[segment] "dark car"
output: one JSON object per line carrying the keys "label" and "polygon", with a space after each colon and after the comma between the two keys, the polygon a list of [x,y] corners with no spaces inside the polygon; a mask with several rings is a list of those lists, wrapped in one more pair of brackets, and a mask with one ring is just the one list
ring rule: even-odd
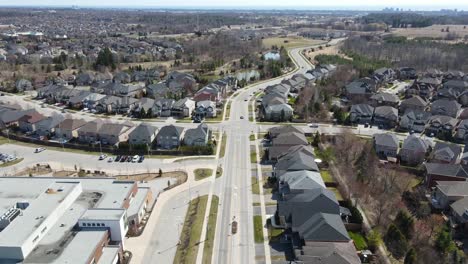
{"label": "dark car", "polygon": [[125,155],[121,157],[120,162],[125,162],[127,159],[127,155],[126,157]]}
{"label": "dark car", "polygon": [[114,162],[119,162],[121,158],[121,156],[119,155],[117,155],[114,160]]}
{"label": "dark car", "polygon": [[233,221],[232,223],[231,230],[232,234],[236,234],[237,233],[237,229],[238,225],[237,221]]}
{"label": "dark car", "polygon": [[142,163],[145,157],[143,156],[145,155],[141,155],[138,160],[138,163]]}
{"label": "dark car", "polygon": [[132,162],[133,158],[132,156],[127,156],[127,160],[125,161],[129,162]]}

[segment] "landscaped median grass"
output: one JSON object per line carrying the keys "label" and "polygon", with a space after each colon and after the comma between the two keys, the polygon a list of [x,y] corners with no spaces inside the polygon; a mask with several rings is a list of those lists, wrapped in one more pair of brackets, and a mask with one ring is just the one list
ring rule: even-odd
{"label": "landscaped median grass", "polygon": [[219,166],[218,168],[217,166],[216,174],[216,178],[218,178],[222,176],[223,172],[223,168]]}
{"label": "landscaped median grass", "polygon": [[251,162],[252,163],[257,163],[257,154],[255,150],[251,150],[250,156]]}
{"label": "landscaped median grass", "polygon": [[231,102],[230,100],[227,104],[225,114],[225,120],[229,120],[230,116]]}
{"label": "landscaped median grass", "polygon": [[251,177],[252,179],[252,193],[255,194],[260,194],[260,187],[259,183],[260,184],[257,178],[255,177]]}
{"label": "landscaped median grass", "polygon": [[354,242],[355,246],[356,246],[357,250],[364,250],[368,248],[367,242],[365,237],[360,233],[349,231],[348,232],[348,233],[350,237]]}
{"label": "landscaped median grass", "polygon": [[0,167],[6,167],[15,165],[21,162],[24,158],[21,158],[8,162],[0,164]]}
{"label": "landscaped median grass", "polygon": [[255,243],[262,243],[264,242],[263,231],[263,227],[262,216],[259,215],[255,215],[253,218],[254,226],[254,239]]}
{"label": "landscaped median grass", "polygon": [[255,139],[255,135],[253,134],[252,133],[249,137],[250,141],[254,141]]}
{"label": "landscaped median grass", "polygon": [[219,197],[213,194],[212,198],[209,217],[207,227],[206,235],[206,239],[204,242],[204,246],[202,263],[211,263],[213,249],[215,247],[213,246],[216,228],[216,224],[218,209],[219,201]]}
{"label": "landscaped median grass", "polygon": [[176,254],[173,263],[177,264],[182,263],[195,263],[196,261],[201,233],[206,209],[208,196],[204,195],[195,199],[191,201],[185,217],[183,228],[180,237],[180,244],[178,244]]}
{"label": "landscaped median grass", "polygon": [[206,168],[199,168],[194,170],[195,178],[196,181],[204,179],[212,175],[213,171],[212,169]]}
{"label": "landscaped median grass", "polygon": [[221,158],[224,157],[226,149],[227,137],[226,133],[224,133],[222,139],[220,150],[220,156]]}

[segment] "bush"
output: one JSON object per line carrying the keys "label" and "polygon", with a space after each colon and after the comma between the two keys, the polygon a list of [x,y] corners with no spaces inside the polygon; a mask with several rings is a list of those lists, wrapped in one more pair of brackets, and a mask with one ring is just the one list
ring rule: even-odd
{"label": "bush", "polygon": [[414,249],[415,248],[411,248],[406,254],[404,261],[404,264],[415,264],[416,262],[417,257],[416,252]]}
{"label": "bush", "polygon": [[345,200],[347,201],[344,201],[343,205],[350,210],[352,215],[351,216],[348,220],[352,223],[362,224],[363,222],[363,218],[361,212],[354,206],[350,200]]}
{"label": "bush", "polygon": [[445,254],[453,251],[456,250],[456,246],[452,239],[450,231],[450,227],[449,224],[445,224],[441,229],[437,235],[435,244],[437,249],[442,253]]}
{"label": "bush", "polygon": [[403,234],[404,234],[407,239],[411,239],[412,236],[414,231],[414,220],[412,216],[410,214],[405,211],[400,210],[396,217],[394,221],[395,224],[402,233]]}
{"label": "bush", "polygon": [[367,238],[367,242],[368,246],[371,251],[375,251],[380,245],[382,243],[382,239],[380,233],[376,230],[372,230],[368,233]]}
{"label": "bush", "polygon": [[406,253],[408,248],[408,243],[405,237],[395,224],[391,224],[388,229],[384,239],[387,246],[387,247],[394,257],[398,259],[402,258]]}

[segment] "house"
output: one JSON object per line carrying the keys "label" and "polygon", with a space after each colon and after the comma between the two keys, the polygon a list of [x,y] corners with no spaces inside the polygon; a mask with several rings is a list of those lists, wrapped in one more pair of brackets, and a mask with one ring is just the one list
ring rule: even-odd
{"label": "house", "polygon": [[415,79],[417,78],[417,74],[416,69],[409,67],[402,67],[398,69],[397,68],[396,72],[398,79],[402,80]]}
{"label": "house", "polygon": [[452,217],[451,218],[454,223],[456,223],[461,230],[466,232],[468,228],[468,199],[465,197],[450,205],[450,212]]}
{"label": "house", "polygon": [[162,98],[164,99],[159,99],[155,101],[155,110],[154,115],[157,116],[163,117],[167,117],[171,116],[171,111],[175,101],[174,99],[166,99]]}
{"label": "house", "polygon": [[294,263],[300,263],[335,264],[359,264],[362,262],[357,254],[355,246],[353,241],[345,242],[325,242],[303,241],[300,246],[294,249],[293,253]]}
{"label": "house", "polygon": [[278,181],[278,187],[279,193],[283,196],[293,194],[301,193],[305,190],[310,190],[318,188],[326,188],[325,184],[319,172],[303,170],[301,171],[295,171],[287,172],[280,177]]}
{"label": "house", "polygon": [[184,98],[175,102],[172,106],[171,112],[172,116],[174,116],[182,118],[187,117],[191,117],[193,112],[195,108],[195,101],[192,100],[188,98]]}
{"label": "house", "polygon": [[161,128],[157,135],[157,145],[159,148],[168,149],[174,149],[179,147],[180,145],[181,140],[183,136],[184,128],[182,127],[178,127],[173,125],[169,125]]}
{"label": "house", "polygon": [[375,107],[382,106],[386,106],[397,107],[399,102],[400,101],[398,96],[394,94],[386,93],[379,93],[372,95],[370,98],[371,105]]}
{"label": "house", "polygon": [[434,189],[431,195],[431,203],[434,208],[441,210],[447,210],[451,204],[455,202],[468,196],[468,182],[444,181],[437,181]]}
{"label": "house", "polygon": [[404,163],[411,165],[418,165],[422,163],[425,159],[427,154],[430,150],[430,143],[427,141],[415,135],[409,135],[403,142],[400,152],[399,151],[400,160]]}
{"label": "house", "polygon": [[268,149],[268,160],[276,160],[279,156],[288,151],[290,147],[295,146],[301,145],[305,146],[309,144],[307,139],[304,134],[296,132],[289,132],[280,134],[272,139],[272,145]]}
{"label": "house", "polygon": [[136,117],[144,118],[145,117],[154,117],[156,113],[157,110],[155,106],[155,100],[150,98],[145,97],[138,100],[135,107],[132,110],[133,115]]}
{"label": "house", "polygon": [[202,123],[196,128],[194,128],[186,130],[184,137],[184,144],[188,146],[206,146],[210,140],[211,138],[211,131],[206,124]]}
{"label": "house", "polygon": [[279,177],[287,172],[294,171],[300,171],[304,170],[315,171],[319,171],[318,167],[315,161],[315,156],[308,149],[301,146],[295,146],[291,148],[291,152],[287,152],[278,158],[277,162],[274,166],[274,176],[278,178]]}
{"label": "house", "polygon": [[153,98],[164,98],[168,96],[169,94],[169,88],[166,84],[165,82],[158,82],[160,83],[148,85],[146,88],[147,96]]}
{"label": "house", "polygon": [[372,87],[369,83],[360,79],[361,80],[356,80],[346,85],[345,88],[346,97],[350,100],[354,102],[361,102],[370,98],[372,95],[374,89]]}
{"label": "house", "polygon": [[217,86],[212,84],[211,84],[202,88],[194,94],[193,100],[197,102],[204,101],[208,101],[219,102],[221,98],[221,93]]}
{"label": "house", "polygon": [[433,102],[432,102],[430,111],[432,115],[440,115],[449,116],[457,119],[459,112],[460,114],[461,106],[456,100],[440,99]]}
{"label": "house", "polygon": [[308,221],[318,213],[336,214],[341,219],[339,216],[340,208],[339,204],[333,192],[325,188],[316,188],[309,190],[305,190],[299,193],[284,196],[282,199],[278,200],[277,207],[276,217],[279,221],[277,223],[284,228],[299,227]]}
{"label": "house", "polygon": [[395,134],[389,133],[383,133],[381,134],[374,134],[373,138],[374,146],[376,153],[379,157],[386,158],[396,158],[398,153],[399,147],[399,141]]}
{"label": "house", "polygon": [[415,81],[412,86],[407,89],[406,92],[406,97],[410,97],[416,95],[426,100],[431,100],[434,95],[435,95],[435,91],[440,87],[441,83],[440,79],[429,77],[423,77],[423,78]]}
{"label": "house", "polygon": [[67,140],[68,141],[72,139],[78,138],[78,129],[88,123],[82,119],[76,119],[68,118],[56,125],[55,130],[55,136],[63,140]]}
{"label": "house", "polygon": [[190,94],[195,91],[197,90],[197,84],[195,79],[192,75],[185,73],[174,71],[170,73],[169,74],[166,80],[166,83],[169,88],[173,94],[177,94],[181,95],[182,93],[186,94]]}
{"label": "house", "polygon": [[460,161],[462,153],[462,148],[458,145],[449,143],[441,142],[437,142],[434,147],[432,152],[430,161],[436,163],[443,163],[456,164],[460,163]]}
{"label": "house", "polygon": [[458,122],[458,120],[449,116],[438,115],[436,116],[432,116],[429,120],[428,125],[426,128],[426,134],[430,136],[435,136],[445,138],[449,138],[452,136],[453,132],[455,129]]}
{"label": "house", "polygon": [[408,109],[401,117],[399,123],[399,130],[404,131],[422,133],[424,130],[431,117],[431,113],[418,110],[416,110]]}
{"label": "house", "polygon": [[375,69],[373,76],[374,80],[375,78],[377,82],[382,84],[391,82],[395,79],[396,75],[396,73],[393,69],[389,68],[380,68],[376,70]]}
{"label": "house", "polygon": [[39,135],[40,136],[45,136],[49,137],[56,133],[56,126],[61,123],[63,119],[64,119],[62,115],[53,115],[45,118],[36,123],[36,127],[35,134]]}
{"label": "house", "polygon": [[129,134],[128,136],[128,140],[130,145],[144,145],[151,146],[155,140],[158,132],[158,128],[155,127],[145,123],[141,123],[133,129]]}
{"label": "house", "polygon": [[30,112],[34,112],[36,110],[29,110],[23,111],[19,109],[15,109],[14,107],[7,107],[2,105],[0,109],[0,123],[2,126],[2,128],[5,127],[19,126],[19,119],[23,117],[26,113]]}
{"label": "house", "polygon": [[280,122],[284,121],[291,120],[293,116],[293,109],[289,104],[283,103],[281,104],[271,104],[267,106],[264,110],[264,119],[268,121]]}
{"label": "house", "polygon": [[350,113],[350,119],[351,123],[360,124],[371,124],[373,115],[374,113],[374,107],[371,106],[367,104],[356,104],[351,106]]}
{"label": "house", "polygon": [[208,100],[204,100],[206,101],[198,101],[196,104],[195,112],[195,116],[201,119],[206,118],[213,118],[217,116],[217,112],[216,103],[212,101]]}
{"label": "house", "polygon": [[87,123],[79,128],[78,129],[78,141],[82,143],[93,143],[97,141],[99,141],[99,135],[98,133],[103,124],[103,122],[102,121],[98,119]]}
{"label": "house", "polygon": [[428,106],[428,102],[419,96],[417,95],[415,95],[411,97],[402,101],[401,102],[399,108],[400,113],[407,113],[405,112],[409,110],[420,111],[425,111],[426,107]]}
{"label": "house", "polygon": [[46,118],[45,116],[34,110],[32,111],[26,111],[22,117],[18,119],[18,123],[19,129],[23,132],[35,132],[37,128],[37,124],[42,120]]}
{"label": "house", "polygon": [[134,129],[133,125],[129,124],[108,123],[104,123],[101,127],[98,132],[99,138],[101,143],[105,145],[117,145],[121,142],[127,142],[129,138],[129,133]]}
{"label": "house", "polygon": [[127,73],[122,71],[123,72],[119,72],[115,74],[114,75],[113,80],[114,82],[125,83],[129,83],[131,82],[131,78],[130,74]]}
{"label": "house", "polygon": [[270,128],[268,131],[268,137],[271,139],[273,139],[277,137],[278,135],[291,132],[295,132],[299,133],[304,134],[304,131],[300,128],[295,126],[289,125],[282,125],[284,126],[279,126]]}
{"label": "house", "polygon": [[307,241],[322,242],[326,241],[329,242],[348,242],[351,240],[339,214],[332,214],[321,211],[315,211],[315,214],[306,221],[301,224],[297,223],[293,220],[293,224],[292,231],[297,232],[301,240]]}
{"label": "house", "polygon": [[468,119],[463,119],[458,125],[455,135],[455,139],[460,141],[465,142],[468,140]]}
{"label": "house", "polygon": [[380,106],[375,108],[374,113],[373,123],[381,128],[391,128],[395,127],[398,123],[398,111],[396,108],[389,106]]}
{"label": "house", "polygon": [[95,109],[99,112],[101,113],[114,114],[119,113],[123,114],[127,114],[133,110],[137,105],[138,104],[138,100],[134,98],[126,96],[127,97],[119,97],[112,95],[108,95],[100,100],[96,105]]}
{"label": "house", "polygon": [[468,180],[468,172],[467,168],[462,165],[458,164],[431,163],[424,163],[425,173],[425,182],[428,187],[431,188],[435,186],[437,181],[451,181],[464,182]]}

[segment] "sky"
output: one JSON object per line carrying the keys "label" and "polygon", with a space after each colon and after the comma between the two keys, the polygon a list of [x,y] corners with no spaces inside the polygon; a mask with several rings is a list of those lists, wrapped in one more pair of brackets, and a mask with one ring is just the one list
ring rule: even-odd
{"label": "sky", "polygon": [[74,5],[84,7],[126,7],[183,8],[227,8],[231,7],[254,8],[287,8],[334,9],[380,9],[384,7],[389,7],[408,8],[420,10],[437,10],[443,8],[455,8],[468,10],[468,1],[464,0],[384,0],[380,1],[358,0],[329,0],[325,1],[313,0],[249,0],[197,0],[193,1],[181,0],[117,0],[63,0],[59,1],[55,0],[24,0],[18,1],[4,0],[0,0],[0,6],[70,6]]}

